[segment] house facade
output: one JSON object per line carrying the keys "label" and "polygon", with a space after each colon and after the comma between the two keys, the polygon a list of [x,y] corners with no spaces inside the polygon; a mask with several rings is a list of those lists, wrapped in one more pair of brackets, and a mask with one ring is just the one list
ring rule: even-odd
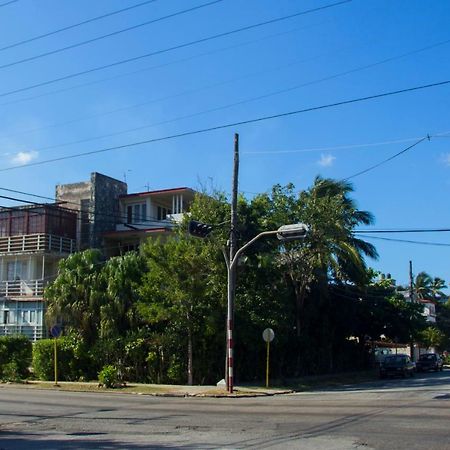
{"label": "house facade", "polygon": [[175,225],[180,222],[187,211],[195,196],[195,191],[186,187],[181,187],[172,189],[157,190],[119,196],[119,208],[120,212],[119,219],[114,229],[108,232],[103,233],[105,256],[112,256],[119,255],[131,250],[138,250],[140,245],[149,237],[158,238],[164,238],[170,235]]}
{"label": "house facade", "polygon": [[26,207],[8,208],[0,208],[0,336],[16,334],[23,334],[34,341],[47,336],[47,327],[44,320],[45,304],[43,295],[45,286],[56,277],[58,261],[76,250],[76,214],[56,205],[35,205]]}
{"label": "house facade", "polygon": [[122,181],[94,172],[87,181],[55,186],[57,203],[0,209],[0,335],[24,334],[34,341],[48,336],[48,329],[52,324],[45,324],[45,310],[44,287],[56,277],[58,262],[72,253],[90,248],[100,249],[105,257],[117,256],[129,251],[138,250],[143,241],[150,237],[166,237],[187,212],[196,192],[186,187],[127,194],[127,185]]}

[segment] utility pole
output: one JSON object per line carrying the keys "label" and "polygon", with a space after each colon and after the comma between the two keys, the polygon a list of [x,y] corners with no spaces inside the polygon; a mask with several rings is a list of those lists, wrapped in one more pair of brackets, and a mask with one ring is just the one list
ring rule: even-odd
{"label": "utility pole", "polygon": [[[412,262],[410,259],[409,264],[409,295],[411,303],[415,303],[415,297],[414,286],[413,275]],[[410,345],[410,356],[413,361],[414,361],[414,344],[413,340],[411,340]]]}
{"label": "utility pole", "polygon": [[414,285],[413,276],[412,262],[410,259],[409,264],[409,291],[410,301],[413,302],[415,301]]}
{"label": "utility pole", "polygon": [[234,261],[237,248],[237,238],[236,234],[237,222],[237,208],[238,186],[239,158],[239,135],[235,132],[234,141],[234,151],[233,170],[232,187],[231,210],[231,224],[229,242],[229,251],[228,278],[227,307],[227,340],[226,363],[226,383],[228,392],[232,394],[234,382],[233,380],[234,372],[234,365],[233,354],[234,344],[233,340],[234,318],[234,301],[236,282],[236,265],[230,263]]}

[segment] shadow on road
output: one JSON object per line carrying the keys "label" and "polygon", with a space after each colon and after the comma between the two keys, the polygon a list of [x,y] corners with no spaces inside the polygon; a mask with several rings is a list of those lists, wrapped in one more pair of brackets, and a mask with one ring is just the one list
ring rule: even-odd
{"label": "shadow on road", "polygon": [[370,389],[376,389],[385,390],[409,387],[407,388],[422,387],[435,387],[441,385],[446,385],[450,384],[450,370],[444,370],[444,371],[435,373],[435,372],[416,373],[414,377],[410,378],[391,378],[371,381],[353,385],[353,384],[340,386],[322,390],[327,391],[362,391]]}
{"label": "shadow on road", "polygon": [[97,436],[104,435],[108,433],[82,432],[63,434],[56,434],[49,439],[47,434],[43,435],[36,433],[23,433],[19,431],[0,431],[0,450],[27,450],[31,449],[36,450],[74,450],[85,449],[89,450],[102,449],[106,450],[141,449],[191,449],[212,448],[211,446],[202,444],[177,445],[165,444],[160,444],[154,445],[150,442],[141,443],[118,441],[107,439],[102,439]]}

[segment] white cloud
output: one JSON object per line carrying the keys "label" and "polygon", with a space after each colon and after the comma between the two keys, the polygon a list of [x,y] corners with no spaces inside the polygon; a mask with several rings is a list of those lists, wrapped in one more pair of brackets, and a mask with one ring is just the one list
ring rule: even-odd
{"label": "white cloud", "polygon": [[319,161],[318,162],[319,165],[323,167],[331,167],[333,164],[336,157],[333,156],[329,154],[322,154]]}
{"label": "white cloud", "polygon": [[27,152],[19,152],[15,154],[12,158],[12,163],[20,165],[22,165],[26,164],[30,162],[38,157],[38,152],[34,151],[31,151]]}
{"label": "white cloud", "polygon": [[446,153],[441,156],[441,160],[443,164],[450,167],[450,153]]}

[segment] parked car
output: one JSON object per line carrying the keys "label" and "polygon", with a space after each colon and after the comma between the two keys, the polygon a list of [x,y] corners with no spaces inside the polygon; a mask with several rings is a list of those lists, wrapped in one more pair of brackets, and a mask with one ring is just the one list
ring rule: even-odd
{"label": "parked car", "polygon": [[433,370],[437,372],[438,370],[443,371],[443,360],[438,354],[434,353],[426,353],[421,355],[420,355],[418,360],[416,364],[417,371],[428,371]]}
{"label": "parked car", "polygon": [[384,378],[390,376],[397,376],[406,377],[406,375],[413,376],[416,369],[415,363],[411,360],[409,356],[405,354],[398,354],[396,355],[390,355],[386,356],[380,366],[379,372],[380,378]]}

